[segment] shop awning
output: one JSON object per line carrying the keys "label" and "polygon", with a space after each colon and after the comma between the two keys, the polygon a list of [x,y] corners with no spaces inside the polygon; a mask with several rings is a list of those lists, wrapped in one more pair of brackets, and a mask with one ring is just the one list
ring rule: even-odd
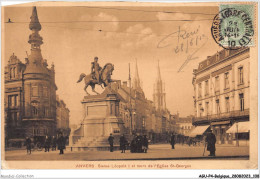
{"label": "shop awning", "polygon": [[225,132],[228,133],[244,133],[249,132],[250,128],[249,126],[249,122],[237,122],[239,123],[235,123]]}
{"label": "shop awning", "polygon": [[204,132],[208,129],[209,125],[205,125],[207,126],[198,126],[194,129],[187,135],[190,137],[196,137],[198,135],[203,135]]}
{"label": "shop awning", "polygon": [[230,121],[221,121],[217,122],[212,122],[211,125],[221,125],[230,124]]}

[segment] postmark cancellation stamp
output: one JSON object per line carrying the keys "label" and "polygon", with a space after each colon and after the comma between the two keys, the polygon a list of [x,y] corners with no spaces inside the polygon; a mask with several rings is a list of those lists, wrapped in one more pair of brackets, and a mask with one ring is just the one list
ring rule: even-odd
{"label": "postmark cancellation stamp", "polygon": [[224,48],[229,49],[235,49],[243,47],[253,46],[254,44],[254,6],[249,4],[240,5],[236,4],[221,4],[219,7],[219,13],[215,16],[212,24],[211,31],[213,38],[217,44],[218,44]]}

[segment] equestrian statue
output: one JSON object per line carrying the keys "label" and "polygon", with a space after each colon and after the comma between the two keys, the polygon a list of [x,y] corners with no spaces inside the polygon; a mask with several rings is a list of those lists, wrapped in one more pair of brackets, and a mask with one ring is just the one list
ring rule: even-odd
{"label": "equestrian statue", "polygon": [[83,79],[83,77],[85,81],[85,85],[84,89],[87,94],[87,95],[91,95],[87,92],[87,87],[90,85],[92,87],[92,91],[97,94],[99,94],[99,93],[95,91],[95,86],[96,84],[101,86],[103,89],[103,84],[105,88],[107,86],[112,82],[117,81],[111,79],[111,76],[114,69],[114,65],[110,63],[107,63],[102,69],[100,66],[98,62],[98,57],[95,57],[94,60],[95,61],[91,63],[91,74],[87,75],[83,73],[81,74],[77,83],[81,82]]}

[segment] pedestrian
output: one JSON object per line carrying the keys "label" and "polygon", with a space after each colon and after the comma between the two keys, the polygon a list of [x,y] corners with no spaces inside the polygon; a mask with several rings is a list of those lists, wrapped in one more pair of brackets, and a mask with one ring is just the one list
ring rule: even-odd
{"label": "pedestrian", "polygon": [[110,147],[110,152],[113,152],[113,148],[114,138],[112,134],[112,132],[108,138],[109,143]]}
{"label": "pedestrian", "polygon": [[47,152],[48,151],[49,153],[49,144],[50,146],[49,142],[49,138],[46,134],[44,144],[45,152]]}
{"label": "pedestrian", "polygon": [[131,142],[130,147],[130,152],[132,153],[136,153],[136,136],[134,136]]}
{"label": "pedestrian", "polygon": [[26,137],[26,142],[27,154],[31,154],[31,139],[28,137]]}
{"label": "pedestrian", "polygon": [[56,146],[57,140],[55,136],[53,136],[52,141],[52,151],[54,151],[55,150],[56,152]]}
{"label": "pedestrian", "polygon": [[144,135],[142,142],[144,153],[147,153],[148,147],[148,140],[146,135]]}
{"label": "pedestrian", "polygon": [[120,138],[120,149],[123,151],[120,153],[125,153],[127,143],[128,143],[124,135],[123,134]]}
{"label": "pedestrian", "polygon": [[212,132],[212,130],[209,130],[209,132],[207,134],[205,141],[207,145],[207,150],[211,152],[210,153],[209,156],[215,156],[215,152],[216,150],[215,145],[216,141],[216,137]]}
{"label": "pedestrian", "polygon": [[60,133],[60,135],[57,141],[58,146],[58,150],[60,150],[60,154],[59,152],[60,155],[64,154],[64,151],[63,151],[65,148],[65,138],[64,138],[62,133]]}
{"label": "pedestrian", "polygon": [[172,132],[171,136],[170,143],[172,147],[172,149],[175,149],[175,136]]}
{"label": "pedestrian", "polygon": [[142,153],[143,152],[142,149],[142,136],[139,134],[137,134],[136,141],[136,152],[138,153]]}

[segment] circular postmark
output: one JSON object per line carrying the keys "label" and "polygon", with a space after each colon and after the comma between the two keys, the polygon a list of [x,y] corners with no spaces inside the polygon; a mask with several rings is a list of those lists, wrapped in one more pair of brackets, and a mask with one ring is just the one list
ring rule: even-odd
{"label": "circular postmark", "polygon": [[211,31],[213,37],[216,43],[226,49],[236,49],[247,46],[252,46],[254,33],[253,23],[251,18],[248,14],[241,10],[233,8],[226,8],[221,11],[215,16],[212,24]]}

